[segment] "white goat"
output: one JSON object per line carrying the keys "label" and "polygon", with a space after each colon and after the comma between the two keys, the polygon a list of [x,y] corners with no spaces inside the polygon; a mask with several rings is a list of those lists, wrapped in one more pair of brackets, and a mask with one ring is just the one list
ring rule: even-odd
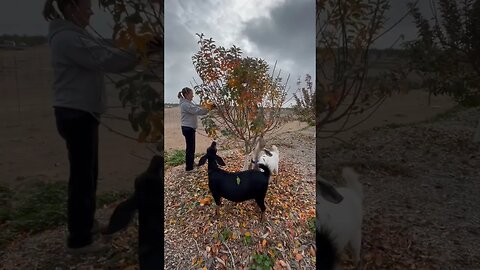
{"label": "white goat", "polygon": [[264,149],[266,143],[263,137],[264,136],[260,136],[256,141],[254,150],[253,151],[246,155],[244,161],[244,165],[242,171],[244,171],[252,169],[257,169],[258,171],[258,163],[259,159],[263,153],[266,153],[260,149]]}
{"label": "white goat", "polygon": [[260,163],[258,164],[263,164],[267,166],[273,174],[278,174],[279,168],[279,152],[278,148],[274,145],[272,145],[271,151],[269,151],[265,149],[261,152],[263,152],[258,161]]}
{"label": "white goat", "polygon": [[[358,180],[359,176],[352,168],[346,167],[342,169],[342,175],[347,183],[346,187],[335,188],[341,196],[340,201],[336,203],[326,199],[322,195],[317,185],[316,207],[317,221],[317,264],[318,269],[336,269],[338,266],[338,258],[348,244],[352,247],[354,264],[357,265],[360,259],[361,241],[361,231],[363,215],[362,203],[363,199],[363,190],[362,186]],[[321,182],[323,180],[316,180]]]}

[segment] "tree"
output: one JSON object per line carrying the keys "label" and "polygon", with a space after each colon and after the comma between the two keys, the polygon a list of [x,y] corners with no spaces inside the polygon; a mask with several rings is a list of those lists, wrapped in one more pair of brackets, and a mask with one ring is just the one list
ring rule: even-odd
{"label": "tree", "polygon": [[306,87],[301,87],[301,81],[299,77],[297,84],[298,87],[297,92],[301,94],[294,93],[294,98],[296,103],[293,108],[295,113],[300,121],[305,122],[311,126],[315,126],[316,109],[315,104],[316,106],[316,93],[314,88],[313,90],[313,84],[311,80],[311,77],[308,73],[305,78]]}
{"label": "tree", "polygon": [[[317,133],[327,133],[329,137],[350,129],[360,124],[376,111],[386,98],[395,91],[400,89],[399,81],[405,78],[406,74],[403,70],[401,62],[397,63],[375,76],[369,74],[370,66],[369,53],[374,42],[390,29],[383,31],[385,24],[385,13],[389,8],[389,0],[317,0],[317,15],[316,88],[318,92],[316,96],[316,108],[317,112],[316,125]],[[328,125],[341,122],[341,127],[331,130],[325,129]],[[355,115],[364,115],[368,112],[366,116],[355,122],[351,121],[351,117]]]}
{"label": "tree", "polygon": [[447,94],[460,104],[468,106],[480,106],[480,1],[467,0],[463,1],[440,0],[432,2],[432,23],[423,16],[416,5],[418,1],[409,3],[409,8],[416,24],[419,36],[417,40],[407,43],[406,46],[409,51],[410,67],[413,71],[419,73],[422,78],[422,86],[428,89],[432,95]]}
{"label": "tree", "polygon": [[202,103],[206,106],[213,105],[217,108],[201,119],[209,136],[217,138],[221,135],[243,141],[246,154],[251,151],[257,138],[262,137],[267,133],[277,129],[283,121],[281,111],[286,99],[287,90],[285,90],[288,79],[283,85],[280,70],[275,77],[275,66],[270,76],[268,64],[262,58],[242,57],[241,49],[235,46],[228,49],[216,45],[212,38],[206,40],[203,34],[197,34],[199,38],[198,42],[200,49],[192,58],[195,69],[202,82],[193,86]]}
{"label": "tree", "polygon": [[[164,46],[163,39],[164,34],[163,15],[163,6],[160,1],[150,0],[100,0],[99,5],[111,13],[114,21],[112,39],[119,48],[126,49],[133,47],[142,58],[142,65],[133,72],[125,75],[120,80],[113,80],[116,87],[120,89],[119,96],[124,108],[128,107],[130,111],[128,117],[134,131],[138,133],[138,142],[156,142],[163,147],[163,105],[164,101],[163,92],[163,50]],[[160,89],[155,89],[151,83],[156,83],[160,84]]]}

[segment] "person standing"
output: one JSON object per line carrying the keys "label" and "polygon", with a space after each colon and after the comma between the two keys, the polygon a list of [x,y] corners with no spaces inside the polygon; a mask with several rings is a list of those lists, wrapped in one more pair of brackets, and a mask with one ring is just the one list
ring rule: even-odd
{"label": "person standing", "polygon": [[192,88],[184,87],[178,94],[179,101],[181,112],[181,127],[182,133],[185,138],[186,145],[185,156],[186,165],[185,166],[185,171],[190,172],[194,171],[195,144],[195,135],[197,127],[197,121],[198,115],[206,115],[209,111],[209,110],[193,103],[192,101],[194,96]]}
{"label": "person standing", "polygon": [[47,0],[44,5],[43,16],[49,22],[48,39],[51,52],[51,62],[53,69],[53,105],[57,131],[65,142],[68,153],[69,171],[67,213],[68,233],[66,244],[68,252],[75,254],[104,251],[109,247],[99,241],[94,241],[94,234],[98,232],[99,226],[95,220],[97,183],[98,179],[98,133],[99,119],[106,109],[106,99],[104,79],[104,73],[121,73],[131,70],[138,64],[140,59],[135,55],[110,46],[94,38],[85,30],[93,13],[91,9],[91,0]]}

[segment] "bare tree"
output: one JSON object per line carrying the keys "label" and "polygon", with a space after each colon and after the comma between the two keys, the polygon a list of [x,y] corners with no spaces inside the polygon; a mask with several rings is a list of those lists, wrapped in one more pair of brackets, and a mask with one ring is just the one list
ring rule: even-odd
{"label": "bare tree", "polygon": [[[332,137],[339,133],[350,129],[360,124],[371,116],[391,93],[400,89],[399,81],[407,76],[400,65],[393,65],[388,69],[374,76],[369,75],[370,63],[369,52],[375,41],[385,33],[393,28],[396,24],[385,30],[385,13],[389,8],[389,0],[317,0],[317,31],[316,88],[318,92],[316,98],[316,124],[317,134],[328,134],[324,136],[317,136],[317,138]],[[341,123],[340,127],[335,129],[328,129],[328,125],[333,123]],[[351,121],[353,115],[363,115],[362,119]]]}

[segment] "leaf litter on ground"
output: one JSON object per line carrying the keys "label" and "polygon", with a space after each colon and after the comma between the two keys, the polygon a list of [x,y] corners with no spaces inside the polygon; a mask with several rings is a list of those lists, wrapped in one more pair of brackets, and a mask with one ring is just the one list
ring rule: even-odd
{"label": "leaf litter on ground", "polygon": [[[208,188],[208,177],[206,166],[201,168],[194,174],[184,174],[181,168],[174,168],[165,174],[165,243],[166,269],[174,269],[182,266],[182,262],[189,261],[190,265],[184,264],[183,269],[234,269],[248,269],[255,254],[262,254],[269,257],[275,262],[275,269],[288,269],[294,264],[306,269],[314,269],[315,265],[314,242],[314,234],[308,225],[308,218],[314,218],[315,185],[313,180],[304,179],[298,169],[281,160],[279,174],[271,176],[266,201],[267,209],[264,222],[260,224],[260,209],[253,200],[235,204],[223,198],[219,216],[215,217],[215,205]],[[229,171],[240,171],[244,157],[239,150],[231,150],[224,158],[226,165],[222,169]]]}

